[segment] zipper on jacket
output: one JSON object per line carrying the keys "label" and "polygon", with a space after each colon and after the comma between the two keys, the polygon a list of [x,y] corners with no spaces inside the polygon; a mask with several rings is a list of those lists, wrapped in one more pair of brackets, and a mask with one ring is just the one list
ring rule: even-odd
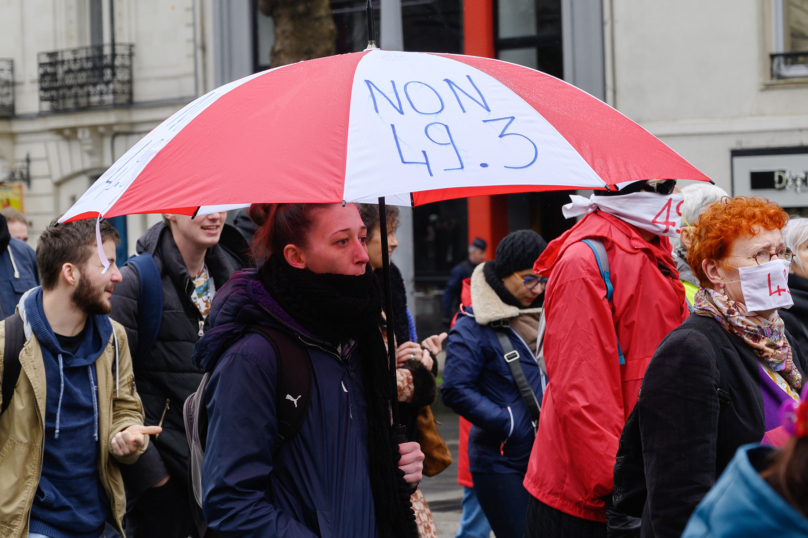
{"label": "zipper on jacket", "polygon": [[[166,399],[166,402],[159,422],[157,426],[162,428],[162,425],[167,412],[169,410],[170,406],[170,399]],[[159,437],[159,433],[155,435],[155,440]]]}
{"label": "zipper on jacket", "polygon": [[199,320],[198,322],[199,326],[198,335],[200,338],[204,336],[204,320]]}
{"label": "zipper on jacket", "polygon": [[508,441],[512,435],[515,427],[515,425],[512,411],[509,405],[505,408],[509,413],[511,424],[510,430],[507,437],[502,443],[500,448],[500,452],[501,456],[504,456],[504,449],[505,445]]}

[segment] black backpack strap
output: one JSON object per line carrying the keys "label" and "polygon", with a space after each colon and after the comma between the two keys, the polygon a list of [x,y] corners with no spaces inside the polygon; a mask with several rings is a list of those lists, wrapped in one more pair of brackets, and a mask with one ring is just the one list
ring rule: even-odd
{"label": "black backpack strap", "polygon": [[25,343],[24,325],[19,313],[16,313],[5,320],[5,333],[3,367],[2,392],[2,406],[0,409],[0,414],[6,411],[10,404],[21,370],[21,365],[19,357]]}
{"label": "black backpack strap", "polygon": [[277,370],[278,384],[276,390],[276,409],[278,421],[278,441],[274,451],[277,452],[283,444],[291,440],[298,433],[306,416],[310,404],[312,380],[312,366],[310,356],[302,343],[293,340],[290,336],[283,332],[272,328],[257,326],[250,326],[247,331],[263,335],[273,346],[277,360]]}
{"label": "black backpack strap", "polygon": [[503,319],[490,324],[496,335],[503,353],[503,357],[508,367],[531,417],[533,423],[534,431],[537,431],[538,423],[540,415],[540,405],[533,390],[528,381],[519,360],[519,352],[515,350],[510,340],[508,333],[510,329],[509,323]]}

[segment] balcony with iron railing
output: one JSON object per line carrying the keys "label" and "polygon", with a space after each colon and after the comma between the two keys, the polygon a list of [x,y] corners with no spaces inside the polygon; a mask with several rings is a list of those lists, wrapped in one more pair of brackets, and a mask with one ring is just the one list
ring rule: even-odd
{"label": "balcony with iron railing", "polygon": [[776,53],[770,55],[771,59],[771,77],[775,80],[781,79],[804,78],[808,78],[808,51],[797,51],[799,52]]}
{"label": "balcony with iron railing", "polygon": [[14,116],[14,81],[13,60],[9,59],[0,59],[0,118],[7,118]]}
{"label": "balcony with iron railing", "polygon": [[128,106],[132,104],[132,66],[133,44],[106,44],[48,52],[38,53],[39,92],[40,112],[53,112],[70,111],[102,107]]}

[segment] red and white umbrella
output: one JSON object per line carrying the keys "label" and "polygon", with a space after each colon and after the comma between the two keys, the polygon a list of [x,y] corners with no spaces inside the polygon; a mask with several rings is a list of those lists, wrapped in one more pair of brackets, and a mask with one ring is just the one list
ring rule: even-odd
{"label": "red and white umbrella", "polygon": [[378,49],[303,62],[252,75],[219,88],[195,100],[154,129],[116,162],[60,220],[65,221],[94,217],[144,213],[200,214],[262,202],[376,202],[380,196],[395,205],[416,205],[464,196],[578,188],[601,189],[632,181],[650,179],[710,180],[693,166],[643,128],[599,100],[562,81],[538,71],[497,60],[457,55],[382,51]]}

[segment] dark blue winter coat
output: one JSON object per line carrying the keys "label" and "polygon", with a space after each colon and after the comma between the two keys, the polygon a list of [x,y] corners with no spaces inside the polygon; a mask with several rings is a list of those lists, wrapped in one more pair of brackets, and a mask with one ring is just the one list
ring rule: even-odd
{"label": "dark blue winter coat", "polygon": [[[471,287],[473,308],[467,307],[464,315],[460,314],[449,334],[441,393],[444,403],[472,423],[468,445],[469,469],[472,473],[506,473],[525,474],[535,436],[529,412],[513,379],[494,330],[488,325],[491,321],[511,319],[519,315],[539,315],[541,308],[521,309],[503,303],[485,280],[481,265],[473,273]],[[513,329],[509,329],[510,341],[518,353],[521,366],[539,402],[543,394],[542,374],[535,357],[535,353]]]}
{"label": "dark blue winter coat", "polygon": [[[234,273],[226,285],[216,293],[209,318],[211,327],[195,348],[194,361],[212,374],[208,387],[207,410],[209,423],[202,472],[203,511],[208,525],[226,536],[253,537],[376,537],[377,533],[368,467],[366,406],[359,357],[350,351],[342,359],[336,349],[308,333],[283,311],[257,279],[255,270],[248,269]],[[306,344],[311,359],[313,380],[310,407],[299,433],[274,453],[278,433],[276,409],[277,361],[272,345],[261,335],[244,333],[245,325],[273,326]]]}
{"label": "dark blue winter coat", "polygon": [[751,537],[794,538],[808,536],[808,520],[779,495],[759,474],[765,467],[773,449],[752,444],[740,447],[734,458],[714,486],[698,506],[683,533],[681,538],[734,538]]}
{"label": "dark blue winter coat", "polygon": [[24,293],[30,289],[39,285],[39,278],[35,251],[26,243],[15,238],[10,238],[7,248],[0,253],[0,319],[4,319],[14,314],[17,304]]}

